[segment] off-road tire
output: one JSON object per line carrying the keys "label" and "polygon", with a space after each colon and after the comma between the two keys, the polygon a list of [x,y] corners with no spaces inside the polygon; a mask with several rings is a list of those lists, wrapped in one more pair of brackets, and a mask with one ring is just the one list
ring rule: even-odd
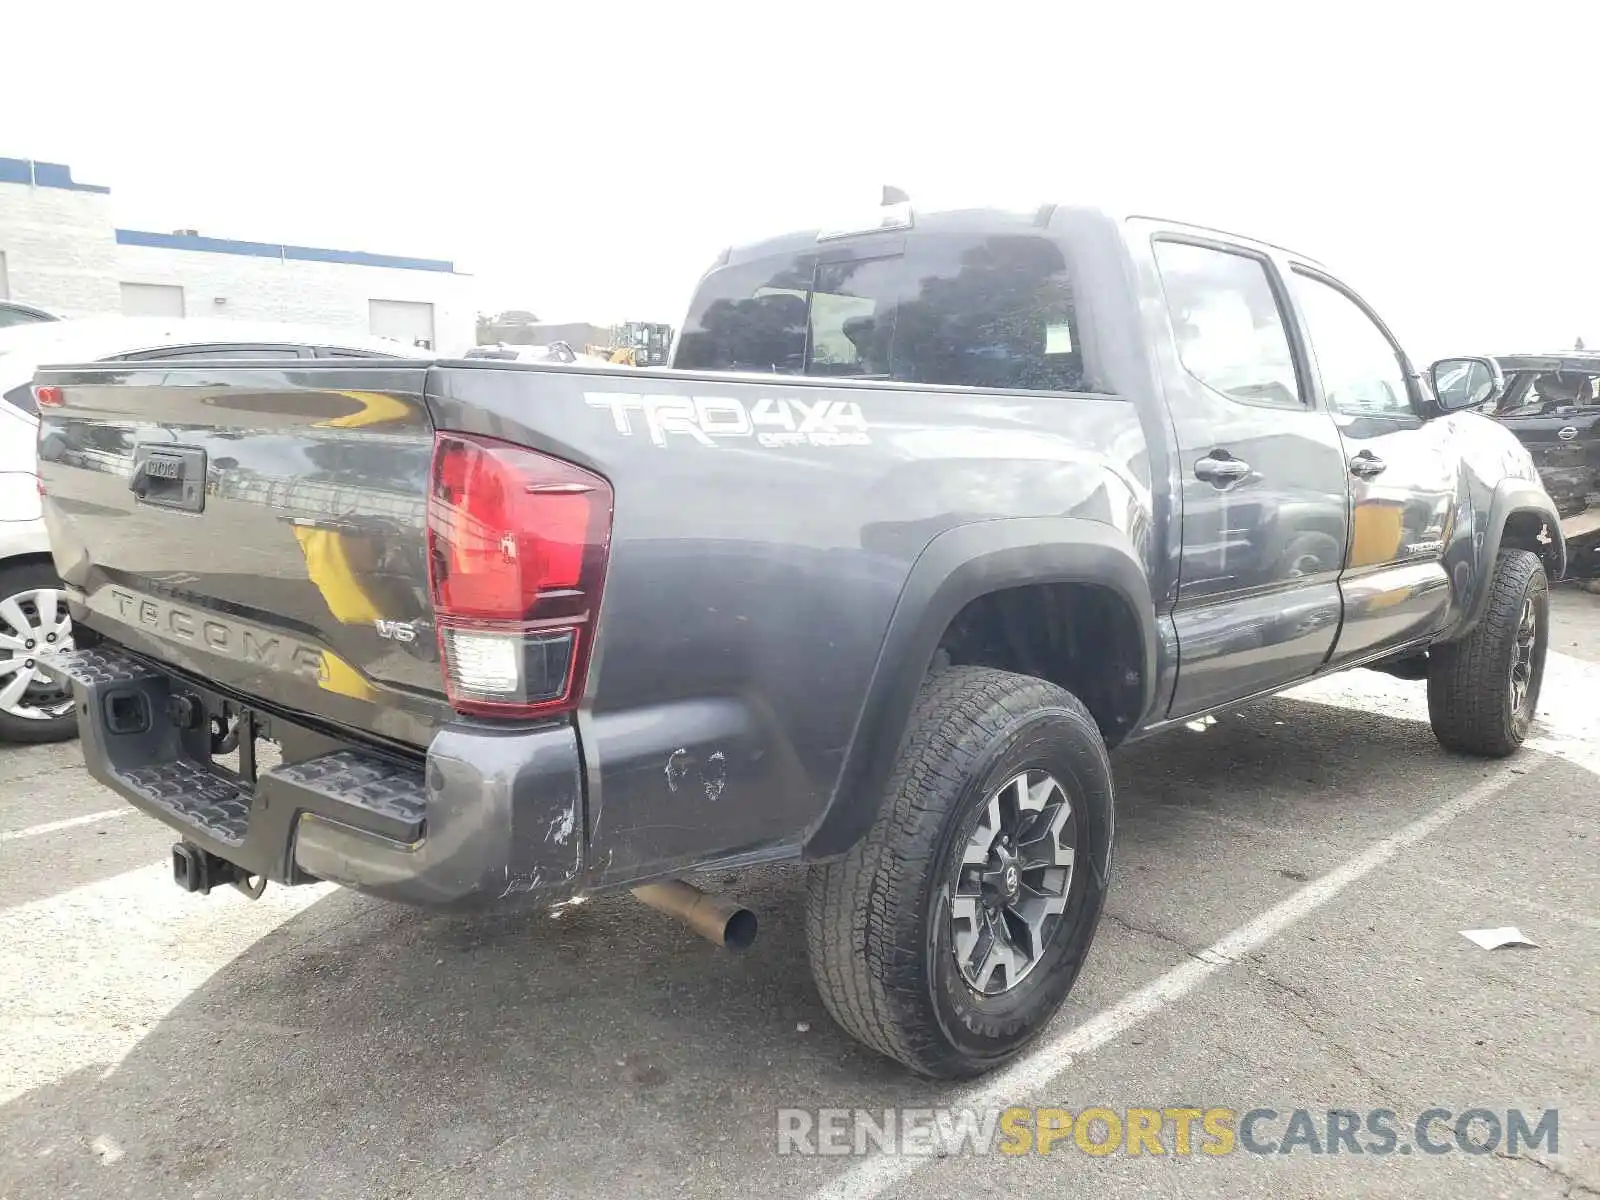
{"label": "off-road tire", "polygon": [[[1542,681],[1549,629],[1549,590],[1542,562],[1536,554],[1520,548],[1500,552],[1489,585],[1486,611],[1465,639],[1437,645],[1429,650],[1427,691],[1431,725],[1439,742],[1450,751],[1486,757],[1504,757],[1518,750],[1529,733]],[[1532,677],[1527,699],[1520,712],[1512,701],[1510,678],[1524,605],[1531,597],[1538,620],[1532,656]]]}
{"label": "off-road tire", "polygon": [[[829,1013],[855,1039],[925,1075],[947,1079],[977,1075],[1015,1056],[1044,1029],[1078,977],[1103,908],[1111,861],[1113,785],[1106,748],[1096,723],[1077,697],[1044,680],[986,668],[958,667],[935,671],[922,686],[875,824],[847,856],[812,868],[808,881],[807,948],[813,973]],[[1024,769],[1047,769],[1061,784],[1082,827],[1065,910],[1047,935],[1035,968],[1003,995],[984,997],[966,984],[951,947],[948,881],[989,793]]]}
{"label": "off-road tire", "polygon": [[[48,743],[68,740],[78,735],[78,725],[75,712],[70,707],[62,717],[33,719],[0,711],[0,743]],[[61,584],[51,565],[43,560],[22,560],[0,565],[0,600],[42,588],[60,588]]]}

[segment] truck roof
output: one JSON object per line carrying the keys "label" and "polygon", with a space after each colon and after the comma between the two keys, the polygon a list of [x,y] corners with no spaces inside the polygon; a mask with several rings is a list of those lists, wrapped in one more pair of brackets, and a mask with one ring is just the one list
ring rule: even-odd
{"label": "truck roof", "polygon": [[[861,212],[862,227],[837,238],[868,237],[878,234],[903,234],[907,232],[976,233],[1010,229],[1020,230],[1042,228],[1055,206],[1048,205],[1030,210],[995,208],[974,208],[930,211],[914,210],[914,224],[909,228],[898,226],[877,227],[872,218],[885,209],[865,207]],[[782,254],[798,252],[827,242],[823,235],[835,226],[819,225],[729,247],[719,262],[718,266],[763,259]]]}
{"label": "truck roof", "polygon": [[729,247],[714,265],[719,267],[800,252],[834,240],[911,232],[954,234],[1036,230],[1047,227],[1058,210],[1068,209],[1119,225],[1132,218],[1177,226],[1200,235],[1209,235],[1290,254],[1310,264],[1323,265],[1315,257],[1267,240],[1193,222],[1132,210],[1120,210],[1098,205],[1044,203],[1031,208],[995,207],[923,210],[907,205],[915,220],[913,225],[877,227],[872,217],[884,209],[863,208],[861,227],[832,239],[823,236],[829,225],[796,230]]}

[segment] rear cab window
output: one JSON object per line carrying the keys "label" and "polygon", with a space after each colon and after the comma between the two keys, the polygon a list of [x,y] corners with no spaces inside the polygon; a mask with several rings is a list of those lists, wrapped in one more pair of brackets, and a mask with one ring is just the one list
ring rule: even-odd
{"label": "rear cab window", "polygon": [[674,366],[680,369],[788,374],[1012,390],[1079,391],[1086,386],[1071,275],[1060,247],[1041,232],[937,232],[912,230],[899,239],[867,238],[858,245],[828,242],[715,268],[701,283],[680,336]]}

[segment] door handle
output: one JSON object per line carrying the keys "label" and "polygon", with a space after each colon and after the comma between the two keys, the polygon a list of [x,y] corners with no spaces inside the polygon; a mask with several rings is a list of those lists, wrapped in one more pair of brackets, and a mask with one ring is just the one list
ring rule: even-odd
{"label": "door handle", "polygon": [[1367,451],[1363,451],[1349,461],[1349,469],[1352,474],[1364,479],[1372,478],[1382,473],[1386,468],[1387,464],[1381,459]]}
{"label": "door handle", "polygon": [[1225,451],[1207,455],[1196,462],[1194,468],[1194,473],[1197,478],[1221,486],[1225,486],[1243,479],[1252,472],[1249,464],[1227,455]]}

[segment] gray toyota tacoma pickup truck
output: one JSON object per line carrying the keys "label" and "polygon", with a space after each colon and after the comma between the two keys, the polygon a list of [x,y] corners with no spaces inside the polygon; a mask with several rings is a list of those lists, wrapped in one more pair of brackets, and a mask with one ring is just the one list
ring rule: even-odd
{"label": "gray toyota tacoma pickup truck", "polygon": [[[79,648],[45,660],[73,681],[87,766],[96,778],[179,833],[174,871],[188,889],[325,881],[429,907],[536,901],[626,887],[728,942],[749,937],[748,921],[680,877],[785,859],[807,862],[809,953],[826,1006],[853,1036],[924,1074],[970,1076],[1013,1057],[1045,1026],[1080,972],[1105,900],[1113,854],[1112,748],[1211,711],[1357,665],[1426,681],[1434,729],[1448,751],[1505,756],[1525,740],[1538,696],[1548,636],[1547,582],[1565,569],[1558,519],[1524,447],[1481,414],[1501,380],[1492,360],[1448,360],[1420,376],[1372,308],[1311,258],[1209,229],[1072,207],[927,213],[896,203],[851,228],[806,231],[727,251],[703,277],[668,371],[501,362],[218,362],[54,367],[39,374],[42,485],[56,566],[68,589]],[[1429,376],[1466,371],[1448,411]]]}

